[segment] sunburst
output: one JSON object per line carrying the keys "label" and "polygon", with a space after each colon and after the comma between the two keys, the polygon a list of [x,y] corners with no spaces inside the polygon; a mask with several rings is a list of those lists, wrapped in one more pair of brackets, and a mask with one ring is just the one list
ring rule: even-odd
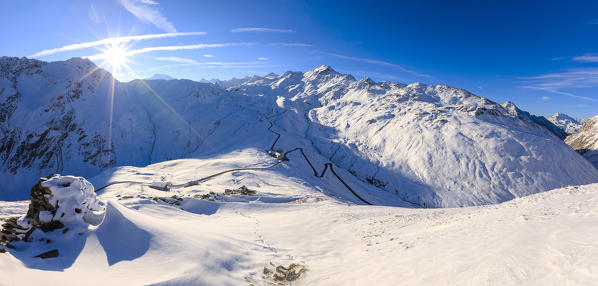
{"label": "sunburst", "polygon": [[129,60],[127,51],[129,51],[127,47],[119,43],[114,43],[104,46],[106,47],[99,49],[103,52],[101,58],[105,60],[102,66],[107,66],[111,72],[116,73],[121,72],[126,65]]}

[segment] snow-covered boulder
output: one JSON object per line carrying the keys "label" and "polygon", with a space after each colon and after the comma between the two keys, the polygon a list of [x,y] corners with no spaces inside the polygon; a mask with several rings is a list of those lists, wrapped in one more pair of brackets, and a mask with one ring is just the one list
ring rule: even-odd
{"label": "snow-covered boulder", "polygon": [[90,225],[100,225],[106,209],[105,203],[96,197],[93,185],[85,179],[81,177],[55,175],[50,178],[40,180],[31,190],[31,200],[27,214],[21,218],[9,220],[3,227],[2,240],[5,244],[15,240],[33,240],[46,238],[46,233],[61,229],[62,234],[72,230],[79,233],[87,230]]}

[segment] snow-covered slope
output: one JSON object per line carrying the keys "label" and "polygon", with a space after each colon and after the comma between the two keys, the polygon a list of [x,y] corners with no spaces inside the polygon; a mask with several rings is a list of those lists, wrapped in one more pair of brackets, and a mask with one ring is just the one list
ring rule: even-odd
{"label": "snow-covered slope", "polygon": [[582,125],[583,124],[583,120],[577,119],[567,115],[567,114],[562,113],[558,112],[551,116],[547,118],[547,119],[555,125],[561,128],[562,129],[569,135],[576,133]]}
{"label": "snow-covered slope", "polygon": [[583,155],[586,158],[598,169],[598,115],[591,118],[586,120],[583,125],[578,132],[566,138],[566,143]]}
{"label": "snow-covered slope", "polygon": [[[318,169],[331,161],[343,177],[359,182],[357,191],[382,204],[399,204],[406,201],[418,206],[446,207],[494,203],[562,186],[598,182],[598,171],[544,127],[511,113],[500,105],[462,90],[442,85],[376,83],[369,79],[356,80],[351,76],[338,73],[328,66],[322,66],[308,72],[287,72],[281,75],[254,76],[232,84],[226,89],[217,84],[178,80],[137,80],[126,83],[115,81],[109,73],[94,66],[90,61],[79,59],[51,63],[15,58],[0,58],[1,136],[0,199],[21,199],[27,196],[29,187],[41,176],[58,173],[90,177],[110,168],[127,165],[140,166],[177,158],[213,158],[241,150],[268,150],[279,133],[280,137],[272,148],[287,151],[300,146]],[[309,165],[303,162],[299,153],[291,153],[289,157],[298,170],[297,177],[314,176]]]}
{"label": "snow-covered slope", "polygon": [[[107,203],[105,218],[101,224],[70,238],[68,245],[61,240],[62,228],[53,232],[56,238],[51,241],[17,242],[9,253],[0,253],[0,275],[5,285],[35,285],[49,281],[61,285],[80,285],[82,280],[88,285],[275,285],[271,273],[278,266],[300,265],[306,269],[292,285],[593,285],[598,278],[596,270],[598,251],[598,184],[562,188],[495,205],[461,208],[425,209],[354,205],[333,193],[322,193],[321,190],[335,190],[332,176],[299,178],[301,170],[292,166],[303,162],[292,159],[275,169],[232,172],[207,180],[198,185],[163,192],[135,184],[113,185],[101,191],[98,198]],[[262,160],[273,159],[261,156],[256,149],[213,158],[176,160],[154,164],[144,168],[126,167],[115,168],[108,178],[115,181],[140,180],[149,182],[165,177],[184,182],[224,169],[262,164]],[[26,213],[27,202],[0,202],[0,218]],[[225,189],[237,189],[241,184],[256,192],[249,195],[226,193]],[[57,258],[41,259],[33,256],[54,249],[60,253]],[[105,175],[90,179],[96,187],[105,182]]]}

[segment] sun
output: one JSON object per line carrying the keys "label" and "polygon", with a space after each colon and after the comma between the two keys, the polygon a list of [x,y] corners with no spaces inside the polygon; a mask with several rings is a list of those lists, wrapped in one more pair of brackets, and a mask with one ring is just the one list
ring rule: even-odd
{"label": "sun", "polygon": [[117,72],[121,71],[122,67],[125,66],[127,61],[128,61],[127,48],[121,45],[117,44],[110,44],[105,47],[102,51],[103,51],[102,58],[106,61],[103,63],[110,68],[112,72]]}

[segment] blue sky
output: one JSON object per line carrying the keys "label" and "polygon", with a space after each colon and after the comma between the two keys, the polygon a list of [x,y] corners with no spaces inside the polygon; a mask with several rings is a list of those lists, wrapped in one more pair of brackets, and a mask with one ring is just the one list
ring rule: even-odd
{"label": "blue sky", "polygon": [[113,71],[120,80],[148,77],[155,73],[196,80],[204,78],[227,78],[272,72],[281,73],[288,70],[305,71],[326,63],[340,72],[353,74],[357,78],[368,76],[378,81],[388,80],[406,83],[417,81],[433,84],[446,84],[462,88],[501,103],[508,100],[535,114],[548,115],[558,111],[583,118],[598,114],[598,1],[276,1],[161,1],[157,0],[51,1],[23,1],[0,1],[0,33],[2,40],[0,55],[34,57],[45,61],[63,60],[74,56],[87,57],[111,70],[101,55],[106,48],[105,43],[89,43],[111,37],[148,35],[144,38],[123,38],[118,45],[129,50],[126,65]]}

